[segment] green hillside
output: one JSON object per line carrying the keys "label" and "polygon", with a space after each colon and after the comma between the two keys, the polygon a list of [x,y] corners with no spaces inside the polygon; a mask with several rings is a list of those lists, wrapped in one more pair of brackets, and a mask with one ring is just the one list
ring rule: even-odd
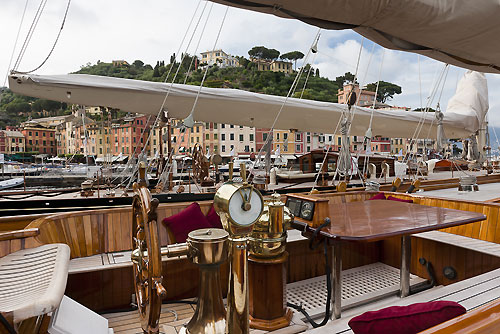
{"label": "green hillside", "polygon": [[[209,68],[204,84],[205,87],[226,88],[233,88],[274,95],[286,96],[294,80],[297,73],[289,74],[267,71],[257,71],[254,64],[243,58],[242,67],[221,68],[216,66]],[[79,73],[126,78],[141,80],[163,82],[171,82],[179,66],[178,62],[166,65],[162,62],[157,62],[155,67],[145,64],[139,59],[128,65],[115,66],[110,63],[99,62],[93,65],[88,64],[75,73]],[[338,83],[316,75],[319,71],[312,70],[302,97],[306,99],[333,102],[337,102]],[[192,85],[200,85],[205,71],[200,68],[188,72],[192,62],[192,57],[186,56],[175,80],[176,83],[184,83]],[[300,98],[307,73],[305,71],[300,80],[294,95]]]}

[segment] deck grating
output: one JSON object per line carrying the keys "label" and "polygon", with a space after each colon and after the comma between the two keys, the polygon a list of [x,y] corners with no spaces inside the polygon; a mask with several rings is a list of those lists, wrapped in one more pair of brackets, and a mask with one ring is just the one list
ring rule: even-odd
{"label": "deck grating", "polygon": [[[382,263],[377,263],[342,271],[342,309],[348,309],[367,302],[382,298],[389,295],[394,295],[399,291],[400,273],[399,269],[387,265]],[[300,305],[313,317],[317,317],[324,314],[326,301],[326,276],[321,276],[310,279],[293,283],[287,285],[287,300],[292,303]],[[410,283],[412,286],[426,281],[414,275],[410,275]]]}

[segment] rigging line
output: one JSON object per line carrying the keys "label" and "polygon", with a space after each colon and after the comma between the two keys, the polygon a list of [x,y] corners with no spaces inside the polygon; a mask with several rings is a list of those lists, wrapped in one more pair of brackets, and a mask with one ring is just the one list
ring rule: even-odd
{"label": "rigging line", "polygon": [[[277,114],[270,129],[267,134],[267,138],[264,144],[259,151],[257,155],[256,161],[260,162],[262,154],[263,149],[269,145],[272,139],[272,133],[275,127],[277,121],[288,100],[289,97],[294,87],[298,82],[304,70],[304,66],[302,66],[299,71],[299,72],[295,77],[293,82],[289,90],[285,99],[281,105],[280,109]],[[312,43],[304,60],[305,64],[310,55],[312,47],[319,37],[321,31],[320,27]],[[253,173],[256,164],[253,164],[250,173]]]}
{"label": "rigging line", "polygon": [[[302,96],[309,78],[311,72],[313,68],[312,66],[314,63],[316,56],[317,53],[314,53],[313,58],[311,62],[307,76],[305,80],[303,88],[301,93],[300,98],[302,98]],[[295,94],[295,92],[299,84],[300,78],[300,76],[296,83],[292,93],[292,98]],[[315,41],[316,45],[318,43],[320,36],[320,34],[318,34],[317,38]],[[305,62],[305,59],[302,65],[303,67],[308,65],[309,64]],[[305,63],[306,65],[303,64]]]}
{"label": "rigging line", "polygon": [[[412,145],[415,142],[416,138],[420,132],[421,131],[418,130],[422,128],[425,121],[425,117],[427,114],[430,106],[434,98],[438,88],[440,82],[444,74],[447,65],[445,65],[439,76],[436,81],[434,87],[432,88],[431,95],[427,100],[426,105],[426,107],[423,112],[416,127],[414,132],[410,141],[410,150]],[[409,158],[413,156],[413,152],[407,152],[406,156],[405,154],[405,159],[403,159],[403,163],[410,159]]]}
{"label": "rigging line", "polygon": [[[209,2],[206,2],[202,12],[197,22],[190,39],[182,56],[171,83],[163,100],[157,116],[155,120],[154,125],[158,123],[160,116],[161,113],[172,89],[175,81],[182,66],[182,64],[186,56],[187,52],[188,49],[194,37],[196,31],[203,15],[205,10],[208,3]],[[208,18],[210,15],[213,7],[213,3],[212,3],[208,14]],[[175,60],[173,65],[172,63],[170,69],[175,65]],[[144,153],[145,147],[144,147],[142,152],[140,153]],[[168,75],[165,80],[165,82],[168,80]],[[148,136],[148,142],[150,138]],[[150,131],[150,135],[151,137],[151,133]]]}
{"label": "rigging line", "polygon": [[[169,70],[165,78],[164,83],[167,82],[172,70],[175,63],[175,59],[179,53],[186,38],[190,29],[202,0],[199,0],[198,4],[194,12],[183,37],[176,54],[175,53],[174,63],[170,65]],[[168,88],[166,95],[158,112],[157,116],[153,125],[156,125],[170,92],[173,85],[180,69],[185,56],[185,53],[181,58],[180,63],[169,87]],[[187,50],[197,29],[199,23],[205,11],[208,2],[206,2],[191,36],[190,40],[186,49]],[[134,170],[132,176],[138,169],[138,163],[137,166],[134,166]],[[141,137],[146,129],[146,126],[141,134]],[[151,115],[148,119],[148,124],[151,117]],[[144,153],[144,148],[141,152],[141,154]],[[148,135],[148,142],[150,138]],[[128,161],[127,163],[127,164],[131,161]]]}
{"label": "rigging line", "polygon": [[418,68],[419,84],[419,88],[420,106],[420,107],[421,112],[423,108],[422,91],[421,72],[420,59],[420,55],[418,55]]}
{"label": "rigging line", "polygon": [[[179,53],[190,29],[202,0],[199,0],[198,4],[193,14],[177,51],[175,54],[176,58]],[[159,109],[157,117],[154,125],[156,124],[168,96],[172,87],[173,83],[177,76],[180,66],[177,69],[176,73],[168,90],[160,108]],[[175,63],[175,57],[174,60],[174,64],[170,64],[169,70],[165,78],[164,83],[166,83],[171,73],[173,67]],[[128,160],[123,173],[127,170],[131,163],[133,159]],[[138,165],[134,167],[133,172],[131,178],[136,173],[138,169]],[[198,21],[198,23],[205,10],[207,3],[205,5]],[[148,125],[152,116],[151,114],[147,121]],[[147,127],[145,127],[141,133],[141,138],[144,132]],[[197,27],[197,25],[193,31],[193,37]],[[181,58],[181,64],[184,58],[184,54]],[[148,142],[150,138],[148,135]],[[135,154],[136,149],[133,153]],[[140,152],[143,153],[143,151]]]}
{"label": "rigging line", "polygon": [[204,34],[210,15],[210,12],[206,19],[203,27],[199,37],[198,42],[196,46],[188,69],[183,83],[186,84],[187,80],[189,76],[190,71],[193,63],[196,58],[197,51],[198,49]]}
{"label": "rigging line", "polygon": [[[166,94],[163,100],[157,116],[153,126],[155,126],[159,123],[160,115],[163,109],[175,82],[175,81],[182,66],[184,60],[187,54],[187,51],[193,39],[199,24],[200,23],[207,6],[208,2],[206,2],[202,12],[196,24],[190,39],[180,60],[179,64],[172,80],[169,86]],[[212,2],[209,12],[207,16],[207,21],[211,13],[213,6]],[[170,76],[170,70],[165,80],[165,83],[168,79],[169,74]],[[170,69],[175,65],[175,60],[173,65],[172,63]],[[151,131],[148,138],[148,143],[151,135]],[[180,47],[178,51],[180,53]],[[142,151],[144,152],[145,147]],[[170,159],[170,156],[167,158]]]}
{"label": "rigging line", "polygon": [[500,143],[498,138],[497,135],[495,128],[495,127],[492,126],[491,128],[493,129],[493,132],[495,136],[497,145],[497,151],[500,146]]}
{"label": "rigging line", "polygon": [[[198,102],[200,94],[210,66],[207,65],[201,82],[191,111],[187,118],[191,118],[194,122],[194,112]],[[230,7],[226,6],[226,10],[223,17],[212,51],[214,53],[216,48],[220,37],[227,15],[229,8]],[[204,30],[208,21],[208,17],[209,17],[213,8],[213,4],[212,2],[208,15],[207,20],[203,29],[202,34],[204,33]],[[167,98],[172,86],[174,81],[173,80],[166,97],[163,103],[164,104]],[[201,19],[201,15],[197,25],[197,27]],[[190,44],[194,34],[193,35],[189,43]],[[180,69],[181,61],[178,70]],[[169,172],[171,168],[169,165]],[[168,159],[170,160],[170,155]],[[176,76],[178,72],[177,70]],[[172,152],[169,153],[172,154]],[[162,106],[163,109],[163,104]]]}
{"label": "rigging line", "polygon": [[[357,96],[356,102],[354,106],[354,107],[359,106],[360,99],[363,92],[363,88],[361,87],[364,87],[366,83],[366,79],[371,62],[375,45],[375,43],[373,43],[372,50],[371,50],[369,59],[366,67],[365,74],[362,81],[360,81],[359,88],[360,88],[359,92],[359,96]],[[353,108],[352,114],[351,117],[348,132],[349,135],[351,130],[353,120],[356,112],[356,108]],[[375,101],[376,99],[376,94],[375,96]],[[362,82],[363,84],[360,83]],[[371,123],[370,126],[371,128]]]}
{"label": "rigging line", "polygon": [[313,68],[312,65],[313,65],[315,60],[316,54],[314,54],[313,59],[306,78],[304,84],[304,85],[301,92],[299,99],[302,99],[303,95],[304,92],[310,76],[310,74]]}
{"label": "rigging line", "polygon": [[[5,87],[10,69],[14,56],[20,34],[21,29],[24,21],[26,11],[29,1],[30,0],[26,0],[24,8],[19,25],[16,36],[15,41],[12,52],[10,58],[8,66],[4,80],[2,87]],[[1,100],[1,96],[0,94],[0,98]]]}
{"label": "rigging line", "polygon": [[[203,77],[198,90],[193,106],[189,116],[193,117],[194,116],[194,112],[197,105],[198,100],[205,80],[208,72],[209,66],[207,66]],[[215,52],[220,35],[225,22],[229,7],[227,5],[220,27],[213,47],[212,52]],[[213,2],[212,5],[213,7]]]}
{"label": "rigging line", "polygon": [[[370,129],[371,131],[374,113],[374,112],[377,100],[378,92],[380,81],[382,71],[385,55],[385,49],[383,49],[382,57],[380,66],[379,71],[377,83],[375,93],[375,97],[373,103],[371,112],[370,116],[370,120],[368,129]],[[364,158],[363,165],[363,175],[368,166],[370,155],[369,153],[368,156]],[[365,140],[367,144],[371,145],[371,137],[367,138],[365,133],[365,136],[363,142],[363,147],[365,144]],[[360,146],[360,150],[358,152],[358,162],[359,160],[359,156],[361,148]],[[370,153],[371,151],[371,146],[370,148]],[[365,152],[366,154],[366,149]]]}
{"label": "rigging line", "polygon": [[41,1],[31,25],[29,29],[20,51],[13,68],[14,72],[18,68],[31,39],[32,36],[34,32],[45,7],[47,0],[41,0]]}
{"label": "rigging line", "polygon": [[416,128],[412,137],[412,139],[416,136],[419,130],[419,127],[423,126],[423,124],[425,121],[425,116],[428,112],[430,105],[431,105],[443,76],[446,69],[446,63],[439,75],[435,77],[434,81],[428,96],[427,99],[425,107],[423,110],[423,113]]}
{"label": "rigging line", "polygon": [[[439,89],[439,85],[442,85],[441,94],[438,99],[437,103],[439,106],[439,104],[442,94],[446,80],[449,68],[448,64],[446,64],[443,71],[443,75],[438,82],[432,98],[426,107],[426,113],[428,113],[431,105],[433,104],[434,99],[436,96],[437,92]],[[431,130],[435,120],[435,114],[434,117],[432,117],[428,132],[425,139],[424,140],[424,152],[426,151],[427,145],[426,138],[430,137],[429,136]],[[416,137],[419,137],[425,123],[426,122],[422,122],[417,134]]]}
{"label": "rigging line", "polygon": [[[441,90],[439,97],[437,101],[437,106],[439,107],[441,100],[444,88],[447,78],[447,76],[449,72],[449,66],[446,67],[446,72],[442,83]],[[426,138],[429,138],[432,127],[436,118],[437,117],[433,117],[430,125],[429,128]],[[436,137],[437,139],[437,136]]]}
{"label": "rigging line", "polygon": [[[355,65],[353,64],[347,63],[339,58],[333,56],[327,53],[323,52],[319,50],[318,49],[318,53],[324,56],[328,57],[349,67],[350,68],[354,69],[355,67]],[[365,75],[367,76],[371,73],[367,73]]]}
{"label": "rigging line", "polygon": [[[184,128],[179,129],[181,135],[178,141],[177,139],[174,147],[172,147],[169,153],[168,159],[171,161],[173,160],[173,155],[176,150],[180,147],[180,144],[184,142],[184,139],[188,128],[184,127]],[[166,163],[163,167],[159,177],[158,178],[160,182],[164,182],[165,185],[166,183],[166,179],[168,175],[172,172],[173,168],[173,164],[168,165]],[[184,164],[181,170],[181,175],[182,173],[184,168]],[[185,141],[189,146],[189,140]],[[189,139],[189,135],[188,138]]]}
{"label": "rigging line", "polygon": [[[192,121],[195,109],[196,108],[200,93],[202,88],[208,72],[209,66],[206,66],[205,69],[204,75],[201,82],[191,111],[187,118],[191,117]],[[214,52],[217,46],[218,41],[223,27],[226,19],[229,8],[230,7],[226,6],[226,10],[223,17],[213,48],[212,52]],[[213,7],[213,3],[212,3],[208,15],[209,17]],[[176,76],[181,66],[182,62],[182,60],[176,73]],[[164,102],[165,102],[169,92],[170,92],[170,88],[169,90],[166,97],[165,96]],[[198,24],[201,19],[201,15],[199,22],[198,20]],[[173,81],[172,80],[172,84],[171,87],[173,85]],[[191,38],[190,43],[192,39],[193,38]],[[170,157],[169,155],[169,159],[170,161]],[[172,154],[172,152],[169,153]],[[208,17],[207,20],[208,22]],[[163,172],[162,175],[163,177]]]}
{"label": "rigging line", "polygon": [[[353,118],[354,118],[357,100],[356,98],[354,105],[350,105],[349,102],[353,94],[357,95],[355,91],[358,75],[359,67],[362,51],[363,51],[364,37],[362,37],[360,45],[360,49],[358,55],[355,73],[353,79],[352,88],[348,95],[347,99],[348,103],[347,108],[347,114],[343,111],[341,116],[342,122],[341,120],[342,125],[341,136],[345,138],[341,146],[337,160],[336,172],[338,171],[342,177],[346,176],[349,172],[352,164],[352,158],[350,154],[350,147],[345,147],[349,142],[349,137]],[[339,165],[342,170],[341,172],[339,169]],[[361,89],[359,94],[361,96]]]}
{"label": "rigging line", "polygon": [[[324,156],[322,163],[320,167],[320,172],[317,173],[315,180],[313,184],[312,190],[314,190],[317,185],[320,173],[323,169],[324,163],[325,163],[328,156],[328,154],[332,145],[332,141],[334,139],[338,129],[341,122],[341,118],[339,118],[339,120],[337,124],[333,134],[332,135],[332,139],[331,141],[330,139],[329,144],[327,150],[327,151]],[[335,171],[334,178],[335,179],[337,172],[338,171]]]}
{"label": "rigging line", "polygon": [[67,6],[65,12],[61,26],[53,45],[48,55],[47,56],[39,66],[34,69],[30,71],[24,72],[20,72],[18,73],[24,74],[28,74],[33,72],[41,68],[48,60],[52,54],[57,44],[65,24],[67,16],[71,2],[71,0],[68,0]]}

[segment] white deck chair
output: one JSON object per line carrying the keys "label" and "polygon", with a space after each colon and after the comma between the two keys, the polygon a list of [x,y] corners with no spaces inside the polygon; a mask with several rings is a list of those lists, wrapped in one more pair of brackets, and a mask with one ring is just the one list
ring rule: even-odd
{"label": "white deck chair", "polygon": [[[20,250],[0,258],[0,333],[16,333],[16,329],[23,320],[40,316],[53,311],[59,306],[66,287],[70,250],[67,244],[47,244],[38,247]],[[4,241],[34,236],[38,234],[38,229],[30,229],[4,233],[0,233],[0,241]]]}

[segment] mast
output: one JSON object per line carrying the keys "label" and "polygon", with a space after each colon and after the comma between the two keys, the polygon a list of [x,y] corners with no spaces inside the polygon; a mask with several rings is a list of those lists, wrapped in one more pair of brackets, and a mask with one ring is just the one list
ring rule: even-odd
{"label": "mast", "polygon": [[[169,168],[173,168],[172,163],[172,156],[173,152],[172,152],[171,131],[171,118],[168,118],[167,123],[167,137],[168,157],[167,166],[169,166]],[[171,171],[168,174],[168,188],[170,192],[173,188],[173,170],[169,170]],[[162,140],[163,142],[163,137]]]}

